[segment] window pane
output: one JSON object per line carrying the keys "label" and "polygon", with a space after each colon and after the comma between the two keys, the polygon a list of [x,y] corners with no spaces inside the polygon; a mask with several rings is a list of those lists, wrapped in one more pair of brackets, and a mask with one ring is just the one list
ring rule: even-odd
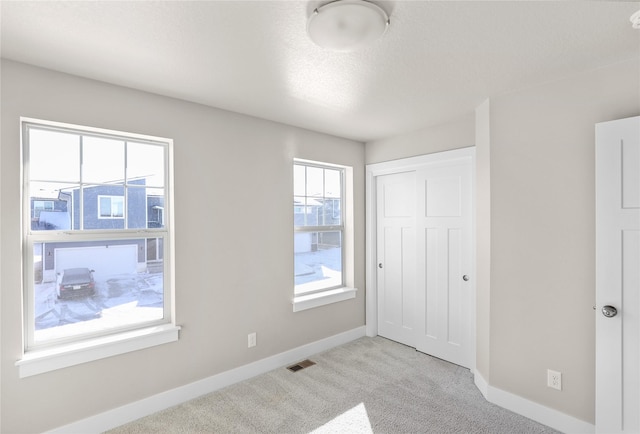
{"label": "window pane", "polygon": [[147,262],[148,270],[158,266],[158,264],[152,262],[163,259],[163,238],[148,238],[147,241]]}
{"label": "window pane", "polygon": [[322,217],[323,225],[341,225],[340,199],[324,199],[323,203],[322,212]]}
{"label": "window pane", "polygon": [[102,217],[106,217],[108,218],[112,216],[111,203],[111,197],[109,196],[103,196],[99,197],[99,216]]}
{"label": "window pane", "polygon": [[[125,229],[124,208],[124,198],[125,190],[123,186],[119,185],[90,185],[83,188],[83,213],[84,229],[90,230],[97,229]],[[74,210],[76,220],[80,219],[78,205],[77,210]],[[75,198],[79,196],[79,192],[74,192],[74,203],[78,203]]]}
{"label": "window pane", "polygon": [[112,217],[117,218],[123,218],[124,216],[124,198],[122,197],[112,197],[111,200],[111,207]]}
{"label": "window pane", "polygon": [[[329,226],[342,225],[341,205],[342,185],[342,170],[336,169],[298,165],[294,165],[294,226]],[[297,193],[304,192],[304,196]]]}
{"label": "window pane", "polygon": [[[165,206],[164,191],[161,189],[145,189],[146,193],[146,221],[145,223],[147,228],[161,228],[165,227]],[[138,222],[138,215],[134,216],[131,214],[141,213],[141,210],[130,202],[129,209],[129,217],[130,221]]]}
{"label": "window pane", "polygon": [[322,219],[322,199],[307,198],[306,203],[306,214],[307,226],[317,226],[323,224]]}
{"label": "window pane", "polygon": [[54,209],[53,201],[49,200],[44,201],[42,200],[34,200],[33,203],[33,208],[36,214],[40,212],[41,211],[53,211]]}
{"label": "window pane", "polygon": [[50,181],[60,181],[79,182],[80,178],[80,148],[78,135],[30,128],[29,131],[29,174],[31,180]]}
{"label": "window pane", "polygon": [[299,165],[294,165],[293,180],[294,178],[294,196],[305,196],[306,192],[305,184],[306,180],[306,175],[305,166]]}
{"label": "window pane", "polygon": [[343,282],[342,277],[342,238],[340,230],[331,232],[305,233],[298,232],[294,234],[294,242],[295,294],[301,294],[341,286]]}
{"label": "window pane", "polygon": [[149,223],[148,218],[153,218],[162,223],[163,215],[162,209],[149,209],[151,202],[157,203],[159,207],[163,207],[163,196],[156,197],[153,201],[148,194],[148,189],[141,187],[130,187],[128,190],[128,206],[127,210],[128,220],[128,228],[133,228],[140,229],[150,227],[163,227],[163,224],[157,223]]}
{"label": "window pane", "polygon": [[78,188],[78,184],[70,184],[50,182],[32,182],[29,187],[30,189],[30,202],[31,230],[71,230],[72,224],[73,198],[71,192]]}
{"label": "window pane", "polygon": [[123,183],[124,179],[124,142],[119,140],[86,136],[83,138],[82,169],[83,182],[92,183]]}
{"label": "window pane", "polygon": [[54,339],[105,331],[111,329],[131,326],[146,322],[163,319],[164,293],[162,264],[157,262],[148,267],[146,249],[151,239],[144,239],[71,242],[34,243],[34,317],[35,341],[39,343]]}
{"label": "window pane", "polygon": [[306,177],[306,196],[318,197],[322,197],[324,192],[324,169],[315,167],[306,167],[307,176]]}
{"label": "window pane", "polygon": [[45,204],[49,203],[51,201],[46,201],[32,200],[31,203],[31,210],[30,214],[31,216],[32,222],[35,221],[39,220],[40,214],[43,211],[52,211],[53,207],[51,205],[51,209],[45,208]]}
{"label": "window pane", "polygon": [[151,261],[155,260],[158,256],[157,239],[153,238],[155,239],[147,239],[147,245],[146,249],[147,257],[147,261]]}
{"label": "window pane", "polygon": [[156,187],[165,187],[164,174],[164,147],[156,145],[145,144],[133,142],[127,142],[127,176],[128,182],[143,179],[145,185]]}
{"label": "window pane", "polygon": [[341,172],[338,170],[329,169],[325,169],[325,181],[324,196],[327,198],[341,198]]}
{"label": "window pane", "polygon": [[294,208],[294,226],[303,226],[307,225],[306,213],[307,213],[306,201],[306,197],[294,197],[293,210]]}

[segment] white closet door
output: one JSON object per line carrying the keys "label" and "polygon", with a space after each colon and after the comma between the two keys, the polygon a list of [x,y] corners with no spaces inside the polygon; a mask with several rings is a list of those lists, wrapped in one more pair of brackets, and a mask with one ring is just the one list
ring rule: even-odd
{"label": "white closet door", "polygon": [[415,172],[405,172],[377,177],[376,184],[377,202],[377,264],[378,334],[398,342],[415,347],[415,298],[416,284],[415,273],[416,255],[415,232]]}
{"label": "white closet door", "polygon": [[418,171],[417,204],[417,226],[419,233],[417,242],[418,280],[417,304],[419,315],[416,348],[420,351],[465,367],[472,367],[474,363],[472,326],[474,294],[472,279],[473,264],[472,259],[472,223],[473,219],[472,200],[472,157],[449,159],[443,154],[441,160]]}
{"label": "white closet door", "polygon": [[388,173],[395,168],[383,164],[377,165],[384,174],[376,175],[376,274],[378,321],[378,334],[416,348],[420,351],[469,368],[475,366],[475,287],[473,279],[473,194],[474,148],[468,148],[407,159],[404,169],[401,161],[392,162],[397,168],[395,173]]}

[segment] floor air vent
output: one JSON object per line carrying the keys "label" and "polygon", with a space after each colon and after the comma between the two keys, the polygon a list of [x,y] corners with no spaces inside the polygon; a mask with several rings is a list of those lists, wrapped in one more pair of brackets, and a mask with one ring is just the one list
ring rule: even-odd
{"label": "floor air vent", "polygon": [[290,371],[295,372],[311,366],[316,364],[316,363],[307,359],[291,366],[287,367]]}

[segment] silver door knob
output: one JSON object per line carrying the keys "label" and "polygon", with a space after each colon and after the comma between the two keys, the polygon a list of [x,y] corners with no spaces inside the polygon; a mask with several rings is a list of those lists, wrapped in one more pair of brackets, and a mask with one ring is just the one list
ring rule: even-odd
{"label": "silver door knob", "polygon": [[612,306],[608,305],[607,305],[602,308],[602,314],[606,317],[611,318],[616,316],[617,314],[618,313],[616,308]]}
{"label": "silver door knob", "polygon": [[381,270],[383,268],[383,264],[381,263],[379,263],[378,266]]}
{"label": "silver door knob", "polygon": [[465,281],[468,281],[469,280],[469,276],[467,275],[463,275],[462,279]]}

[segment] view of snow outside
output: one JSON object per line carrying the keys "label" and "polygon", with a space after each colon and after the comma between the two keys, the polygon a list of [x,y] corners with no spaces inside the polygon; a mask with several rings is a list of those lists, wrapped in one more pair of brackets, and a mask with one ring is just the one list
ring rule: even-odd
{"label": "view of snow outside", "polygon": [[[343,284],[342,273],[342,185],[343,169],[299,163],[294,165],[294,189],[293,206],[295,234],[294,239],[294,256],[295,294],[300,295],[330,288],[338,287]],[[317,230],[320,226],[325,230]]]}
{"label": "view of snow outside", "polygon": [[81,294],[74,297],[58,299],[56,292],[57,281],[35,284],[35,341],[39,342],[101,331],[156,320],[163,318],[163,273],[136,273],[124,275],[113,275],[95,279],[95,295]]}
{"label": "view of snow outside", "polygon": [[331,247],[324,249],[321,248],[316,251],[299,253],[295,253],[294,265],[295,271],[295,294],[301,294],[314,291],[320,289],[340,286],[342,283],[342,260],[340,247]]}
{"label": "view of snow outside", "polygon": [[[36,343],[111,330],[159,320],[164,317],[163,241],[165,233],[158,230],[157,235],[144,239],[123,238],[116,230],[126,229],[164,229],[167,144],[114,135],[74,130],[64,130],[46,125],[29,125],[27,135],[26,161],[31,224],[28,240],[33,249],[34,279],[33,288],[29,288],[30,300],[34,304],[29,311],[30,328]],[[45,243],[36,238],[47,231],[70,231],[56,238],[49,237]],[[106,239],[102,235],[87,241],[86,233],[104,231],[113,231],[113,239]]]}

